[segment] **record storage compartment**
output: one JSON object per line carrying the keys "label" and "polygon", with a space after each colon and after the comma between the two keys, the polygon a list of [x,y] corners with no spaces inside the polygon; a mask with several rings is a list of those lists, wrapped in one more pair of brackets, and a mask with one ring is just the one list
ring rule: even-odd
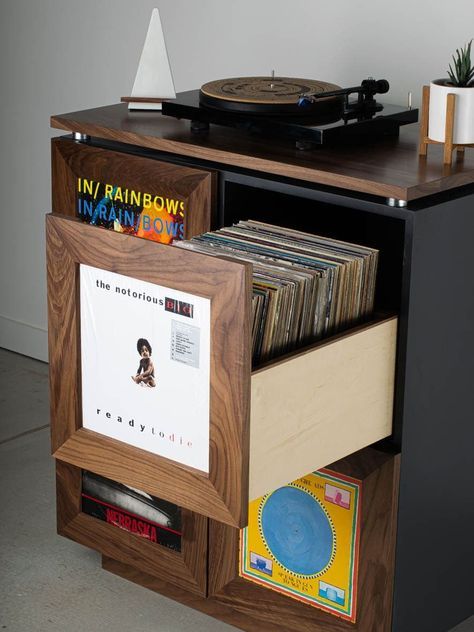
{"label": "record storage compartment", "polygon": [[182,521],[181,548],[179,552],[165,547],[126,530],[107,521],[102,521],[83,512],[81,508],[82,470],[57,459],[56,464],[57,521],[58,533],[74,541],[92,548],[121,562],[147,573],[152,577],[166,577],[170,584],[183,588],[191,593],[203,596],[207,595],[207,573],[208,521],[205,517],[186,510],[181,510]]}
{"label": "record storage compartment", "polygon": [[[76,264],[86,264],[130,275],[130,256],[147,264],[138,277],[172,288],[211,299],[210,467],[208,475],[161,457],[81,428],[80,413],[72,408],[81,404],[70,401],[70,413],[60,412],[65,400],[56,395],[52,403],[53,443],[56,458],[142,490],[236,527],[246,527],[248,502],[287,483],[391,435],[394,392],[397,319],[392,316],[382,316],[251,370],[249,321],[251,293],[251,264],[196,253],[81,224],[78,220],[53,215],[48,218],[48,234],[50,295],[62,295],[63,303],[50,304],[50,351],[53,392],[58,394],[70,388],[55,361],[61,354],[54,349],[65,334],[78,359],[77,336],[74,332],[78,325],[77,306],[70,306],[70,293],[57,291],[58,282],[64,283],[63,251],[71,253],[68,276],[71,287],[76,283]],[[73,309],[74,326],[62,317]],[[79,369],[77,364],[70,383],[77,383]],[[64,433],[64,417],[69,417],[68,431]],[[101,249],[108,254],[101,258]]]}
{"label": "record storage compartment", "polygon": [[263,367],[253,369],[251,384],[250,447],[250,475],[249,500],[256,498],[308,472],[322,467],[392,434],[393,424],[398,313],[400,309],[404,255],[408,239],[407,227],[401,219],[360,209],[346,199],[343,206],[337,196],[293,185],[278,187],[272,181],[244,179],[225,181],[220,225],[229,226],[241,220],[251,219],[376,248],[380,251],[373,317],[369,322],[344,330],[305,349],[300,349],[283,358],[276,358]]}
{"label": "record storage compartment", "polygon": [[[258,581],[251,581],[242,575],[242,545],[243,531],[209,519],[209,557],[208,598],[198,603],[194,600],[191,605],[249,632],[257,629],[266,632],[306,632],[311,629],[317,632],[366,632],[373,630],[388,632],[391,628],[391,611],[393,595],[393,568],[396,538],[397,505],[394,499],[398,496],[400,456],[367,448],[327,467],[334,475],[354,477],[359,481],[361,495],[360,512],[360,524],[358,529],[359,551],[353,583],[353,621],[345,620],[323,609],[290,597],[278,588],[274,590]],[[105,554],[102,558],[103,568],[155,591],[169,595],[176,600],[189,604],[185,592],[168,586],[162,577],[152,576],[132,565],[127,565]]]}
{"label": "record storage compartment", "polygon": [[[226,284],[235,276],[247,286],[231,281],[223,302],[232,318],[224,331],[221,318],[214,316],[215,328],[224,338],[231,328],[241,346],[226,344],[221,363],[232,380],[227,393],[249,403],[248,420],[234,418],[243,433],[233,445],[211,444],[211,453],[218,464],[242,462],[242,470],[224,467],[240,488],[236,505],[229,504],[230,520],[207,520],[215,511],[215,498],[209,508],[204,505],[209,495],[196,498],[197,476],[183,478],[183,468],[171,463],[169,473],[174,484],[167,487],[159,457],[121,446],[81,428],[75,431],[57,448],[58,533],[97,550],[103,555],[104,567],[159,589],[165,577],[166,585],[229,607],[237,594],[237,609],[249,618],[255,600],[268,601],[262,629],[276,629],[282,616],[288,617],[294,630],[331,623],[334,616],[239,578],[239,528],[246,525],[248,502],[318,468],[323,467],[391,434],[394,388],[397,317],[379,317],[252,370],[250,364],[249,340],[241,326],[250,310],[249,266],[236,261],[218,259],[87,226],[74,219],[49,216],[49,237],[50,283],[59,275],[64,278],[63,250],[73,253],[87,250],[96,254],[87,262],[102,267],[106,261],[97,255],[104,246],[116,272],[129,265],[131,254],[145,263],[148,275],[156,265],[156,281],[166,269],[170,279],[191,275],[188,289],[205,295],[201,272],[208,265],[211,283],[227,276]],[[183,511],[183,550],[179,555],[82,513],[78,506],[81,467],[195,509]],[[364,505],[359,585],[372,592],[371,568],[378,563],[378,589],[385,606],[391,601],[395,506],[391,501],[398,484],[398,464],[384,472],[380,483],[376,471],[362,490]],[[370,469],[368,463],[383,463],[391,459],[380,455],[368,458],[363,455],[355,458],[358,467],[339,465],[339,470],[365,477]],[[374,616],[367,596],[360,596],[359,617],[362,626]],[[227,402],[215,421],[221,430],[224,413],[230,409],[235,414],[235,404]],[[240,506],[243,510],[240,525],[231,513]],[[58,323],[63,335],[69,330],[69,324],[63,319]],[[344,621],[340,629],[365,629]],[[53,420],[53,436],[65,424]],[[245,367],[242,382],[235,382],[235,374]],[[70,312],[63,306],[55,306],[58,315]],[[373,537],[374,519],[382,539]],[[245,469],[244,450],[248,450],[248,473]],[[60,375],[61,390],[70,388]],[[226,458],[228,447],[234,450],[234,458]],[[222,341],[217,348],[216,358],[221,357]],[[377,616],[386,626],[387,614]],[[57,236],[62,234],[62,246],[58,249]],[[248,423],[249,446],[244,444]],[[214,372],[222,381],[221,369]],[[69,345],[74,346],[74,333]],[[222,517],[222,504],[217,510]]]}
{"label": "record storage compartment", "polygon": [[251,219],[375,248],[380,251],[375,300],[375,313],[399,314],[401,301],[403,269],[405,254],[409,245],[409,232],[405,221],[386,212],[392,210],[377,202],[368,201],[364,204],[357,198],[293,184],[280,185],[270,180],[242,177],[237,180],[226,181],[223,186],[223,207],[219,222],[220,226],[228,226],[240,220]]}

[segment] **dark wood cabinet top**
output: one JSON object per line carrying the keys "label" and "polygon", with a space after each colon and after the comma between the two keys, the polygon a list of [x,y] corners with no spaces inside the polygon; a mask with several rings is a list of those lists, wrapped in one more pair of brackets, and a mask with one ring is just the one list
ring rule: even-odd
{"label": "dark wood cabinet top", "polygon": [[190,131],[190,123],[163,116],[160,112],[129,112],[125,103],[54,116],[50,119],[52,127],[73,132],[78,132],[98,138],[145,147],[197,159],[216,162],[227,165],[369,194],[406,200],[413,200],[474,182],[474,149],[467,149],[463,161],[453,159],[452,166],[443,166],[442,146],[430,146],[427,158],[418,156],[418,124],[412,124],[401,128],[400,138],[387,138],[373,141],[363,140],[360,144],[327,148],[321,147],[308,151],[297,150],[291,140],[281,141],[248,134],[238,130],[212,125],[208,134],[195,134]]}

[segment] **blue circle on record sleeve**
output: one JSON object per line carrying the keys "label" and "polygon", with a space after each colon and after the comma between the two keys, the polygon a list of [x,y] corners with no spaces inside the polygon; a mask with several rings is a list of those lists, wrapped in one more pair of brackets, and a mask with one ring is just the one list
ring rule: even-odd
{"label": "blue circle on record sleeve", "polygon": [[274,557],[280,564],[293,573],[301,575],[314,575],[322,571],[330,562],[333,549],[333,531],[328,517],[314,496],[295,487],[287,486],[277,490],[268,497],[261,511],[261,523],[262,533],[268,547]]}

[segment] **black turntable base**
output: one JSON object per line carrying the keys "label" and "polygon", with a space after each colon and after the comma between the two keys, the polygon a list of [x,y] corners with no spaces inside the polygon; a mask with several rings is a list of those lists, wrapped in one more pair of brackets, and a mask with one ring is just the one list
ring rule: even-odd
{"label": "black turntable base", "polygon": [[[388,92],[388,81],[367,80],[354,88],[341,89],[333,84],[306,80],[270,77],[251,77],[216,81],[204,85],[201,89],[179,93],[175,100],[163,102],[162,114],[191,121],[191,131],[198,133],[211,133],[210,124],[221,125],[245,130],[248,134],[258,134],[280,139],[292,139],[298,149],[310,149],[319,145],[362,141],[363,137],[398,136],[400,126],[418,121],[418,110],[377,103],[373,98],[374,94]],[[356,100],[349,100],[349,95],[355,92],[359,95]]]}

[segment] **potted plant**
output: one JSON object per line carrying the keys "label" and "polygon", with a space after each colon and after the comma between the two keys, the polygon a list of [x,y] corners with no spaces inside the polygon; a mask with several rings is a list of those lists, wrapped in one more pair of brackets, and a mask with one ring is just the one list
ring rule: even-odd
{"label": "potted plant", "polygon": [[453,63],[449,65],[448,78],[434,80],[430,84],[429,125],[428,137],[432,140],[440,142],[445,142],[446,109],[447,94],[456,94],[453,144],[474,144],[474,64],[471,60],[471,41],[453,55]]}

